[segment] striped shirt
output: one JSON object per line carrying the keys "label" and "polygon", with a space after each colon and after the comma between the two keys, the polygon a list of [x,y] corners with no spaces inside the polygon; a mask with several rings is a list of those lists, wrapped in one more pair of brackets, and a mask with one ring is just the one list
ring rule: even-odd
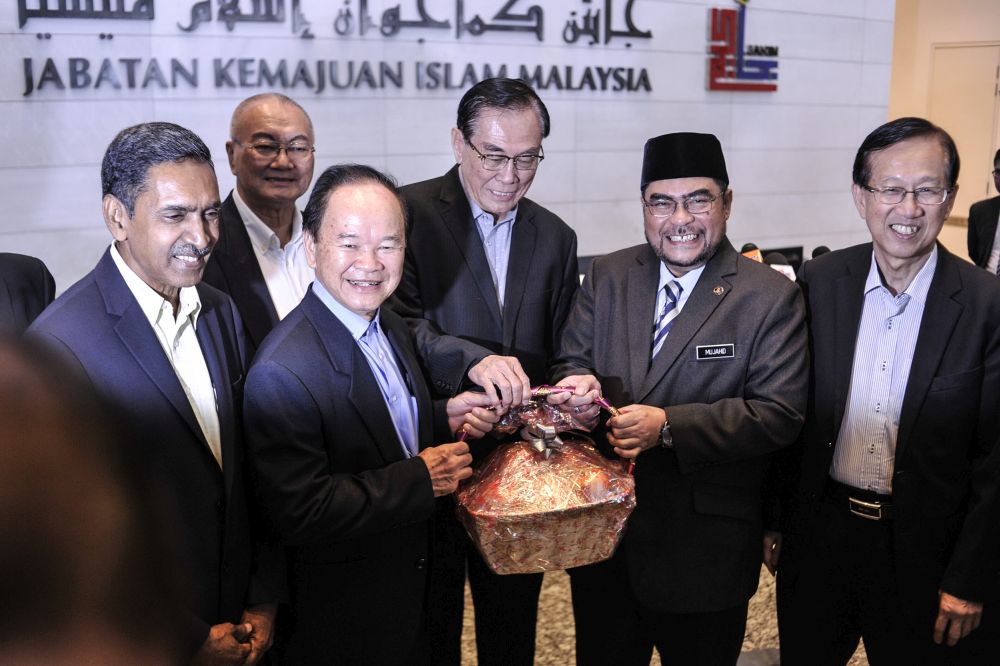
{"label": "striped shirt", "polygon": [[936,245],[925,264],[903,292],[895,296],[884,286],[874,255],[864,289],[864,303],[856,341],[847,406],[839,432],[830,471],[831,477],[844,484],[882,494],[891,494],[894,460],[901,408],[929,288],[936,268],[938,252]]}

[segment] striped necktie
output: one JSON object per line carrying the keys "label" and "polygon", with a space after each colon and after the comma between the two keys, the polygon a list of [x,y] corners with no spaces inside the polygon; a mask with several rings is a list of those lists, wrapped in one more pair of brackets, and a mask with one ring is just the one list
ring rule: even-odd
{"label": "striped necktie", "polygon": [[677,306],[682,289],[681,285],[675,280],[667,282],[664,286],[666,296],[663,307],[654,328],[652,357],[655,357],[660,350],[678,314],[678,310]]}

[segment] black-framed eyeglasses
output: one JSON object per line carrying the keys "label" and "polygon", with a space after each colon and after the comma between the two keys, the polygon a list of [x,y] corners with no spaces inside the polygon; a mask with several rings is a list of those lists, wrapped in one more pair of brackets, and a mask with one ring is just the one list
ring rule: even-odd
{"label": "black-framed eyeglasses", "polygon": [[282,144],[277,142],[263,141],[248,144],[244,144],[238,140],[233,139],[234,142],[249,149],[261,158],[272,160],[276,158],[281,151],[285,151],[289,160],[294,161],[302,161],[311,156],[315,151],[315,146],[309,144],[304,142],[296,141],[286,144]]}
{"label": "black-framed eyeglasses", "polygon": [[505,169],[508,162],[513,161],[515,169],[519,171],[531,171],[536,169],[541,161],[545,157],[540,146],[538,154],[527,153],[511,157],[506,155],[498,154],[484,154],[478,150],[474,144],[467,139],[466,142],[481,160],[484,169],[488,171],[500,171]]}
{"label": "black-framed eyeglasses", "polygon": [[686,211],[692,214],[703,214],[712,210],[714,203],[721,194],[717,196],[710,196],[706,194],[697,194],[683,198],[680,202],[668,197],[651,201],[641,198],[642,205],[655,217],[660,218],[671,217],[676,211],[679,202]]}
{"label": "black-framed eyeglasses", "polygon": [[925,205],[940,205],[945,201],[951,192],[951,188],[929,187],[917,188],[913,190],[907,190],[901,187],[874,188],[869,186],[862,186],[865,190],[873,194],[879,202],[888,205],[897,205],[903,202],[907,194],[913,194],[918,204]]}

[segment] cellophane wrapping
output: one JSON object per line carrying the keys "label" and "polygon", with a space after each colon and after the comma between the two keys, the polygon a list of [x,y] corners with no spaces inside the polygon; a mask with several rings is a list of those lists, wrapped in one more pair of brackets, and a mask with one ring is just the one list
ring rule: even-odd
{"label": "cellophane wrapping", "polygon": [[[456,492],[459,518],[490,568],[498,574],[528,573],[560,570],[606,560],[612,556],[620,540],[626,520],[635,506],[634,481],[623,462],[610,460],[601,455],[587,438],[575,435],[562,435],[561,443],[539,452],[537,442],[520,441],[500,445],[478,466],[473,477]],[[572,418],[560,416],[567,412],[532,403],[500,424],[504,430],[515,431],[517,425],[545,422],[561,430],[574,425]]]}

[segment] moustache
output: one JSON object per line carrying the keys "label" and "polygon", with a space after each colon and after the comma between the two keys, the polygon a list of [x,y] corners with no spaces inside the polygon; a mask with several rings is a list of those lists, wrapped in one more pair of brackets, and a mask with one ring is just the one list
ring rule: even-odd
{"label": "moustache", "polygon": [[172,249],[172,255],[175,256],[185,255],[192,256],[196,258],[201,258],[208,255],[212,251],[212,246],[208,246],[204,248],[200,249],[190,244],[183,244],[177,245]]}

